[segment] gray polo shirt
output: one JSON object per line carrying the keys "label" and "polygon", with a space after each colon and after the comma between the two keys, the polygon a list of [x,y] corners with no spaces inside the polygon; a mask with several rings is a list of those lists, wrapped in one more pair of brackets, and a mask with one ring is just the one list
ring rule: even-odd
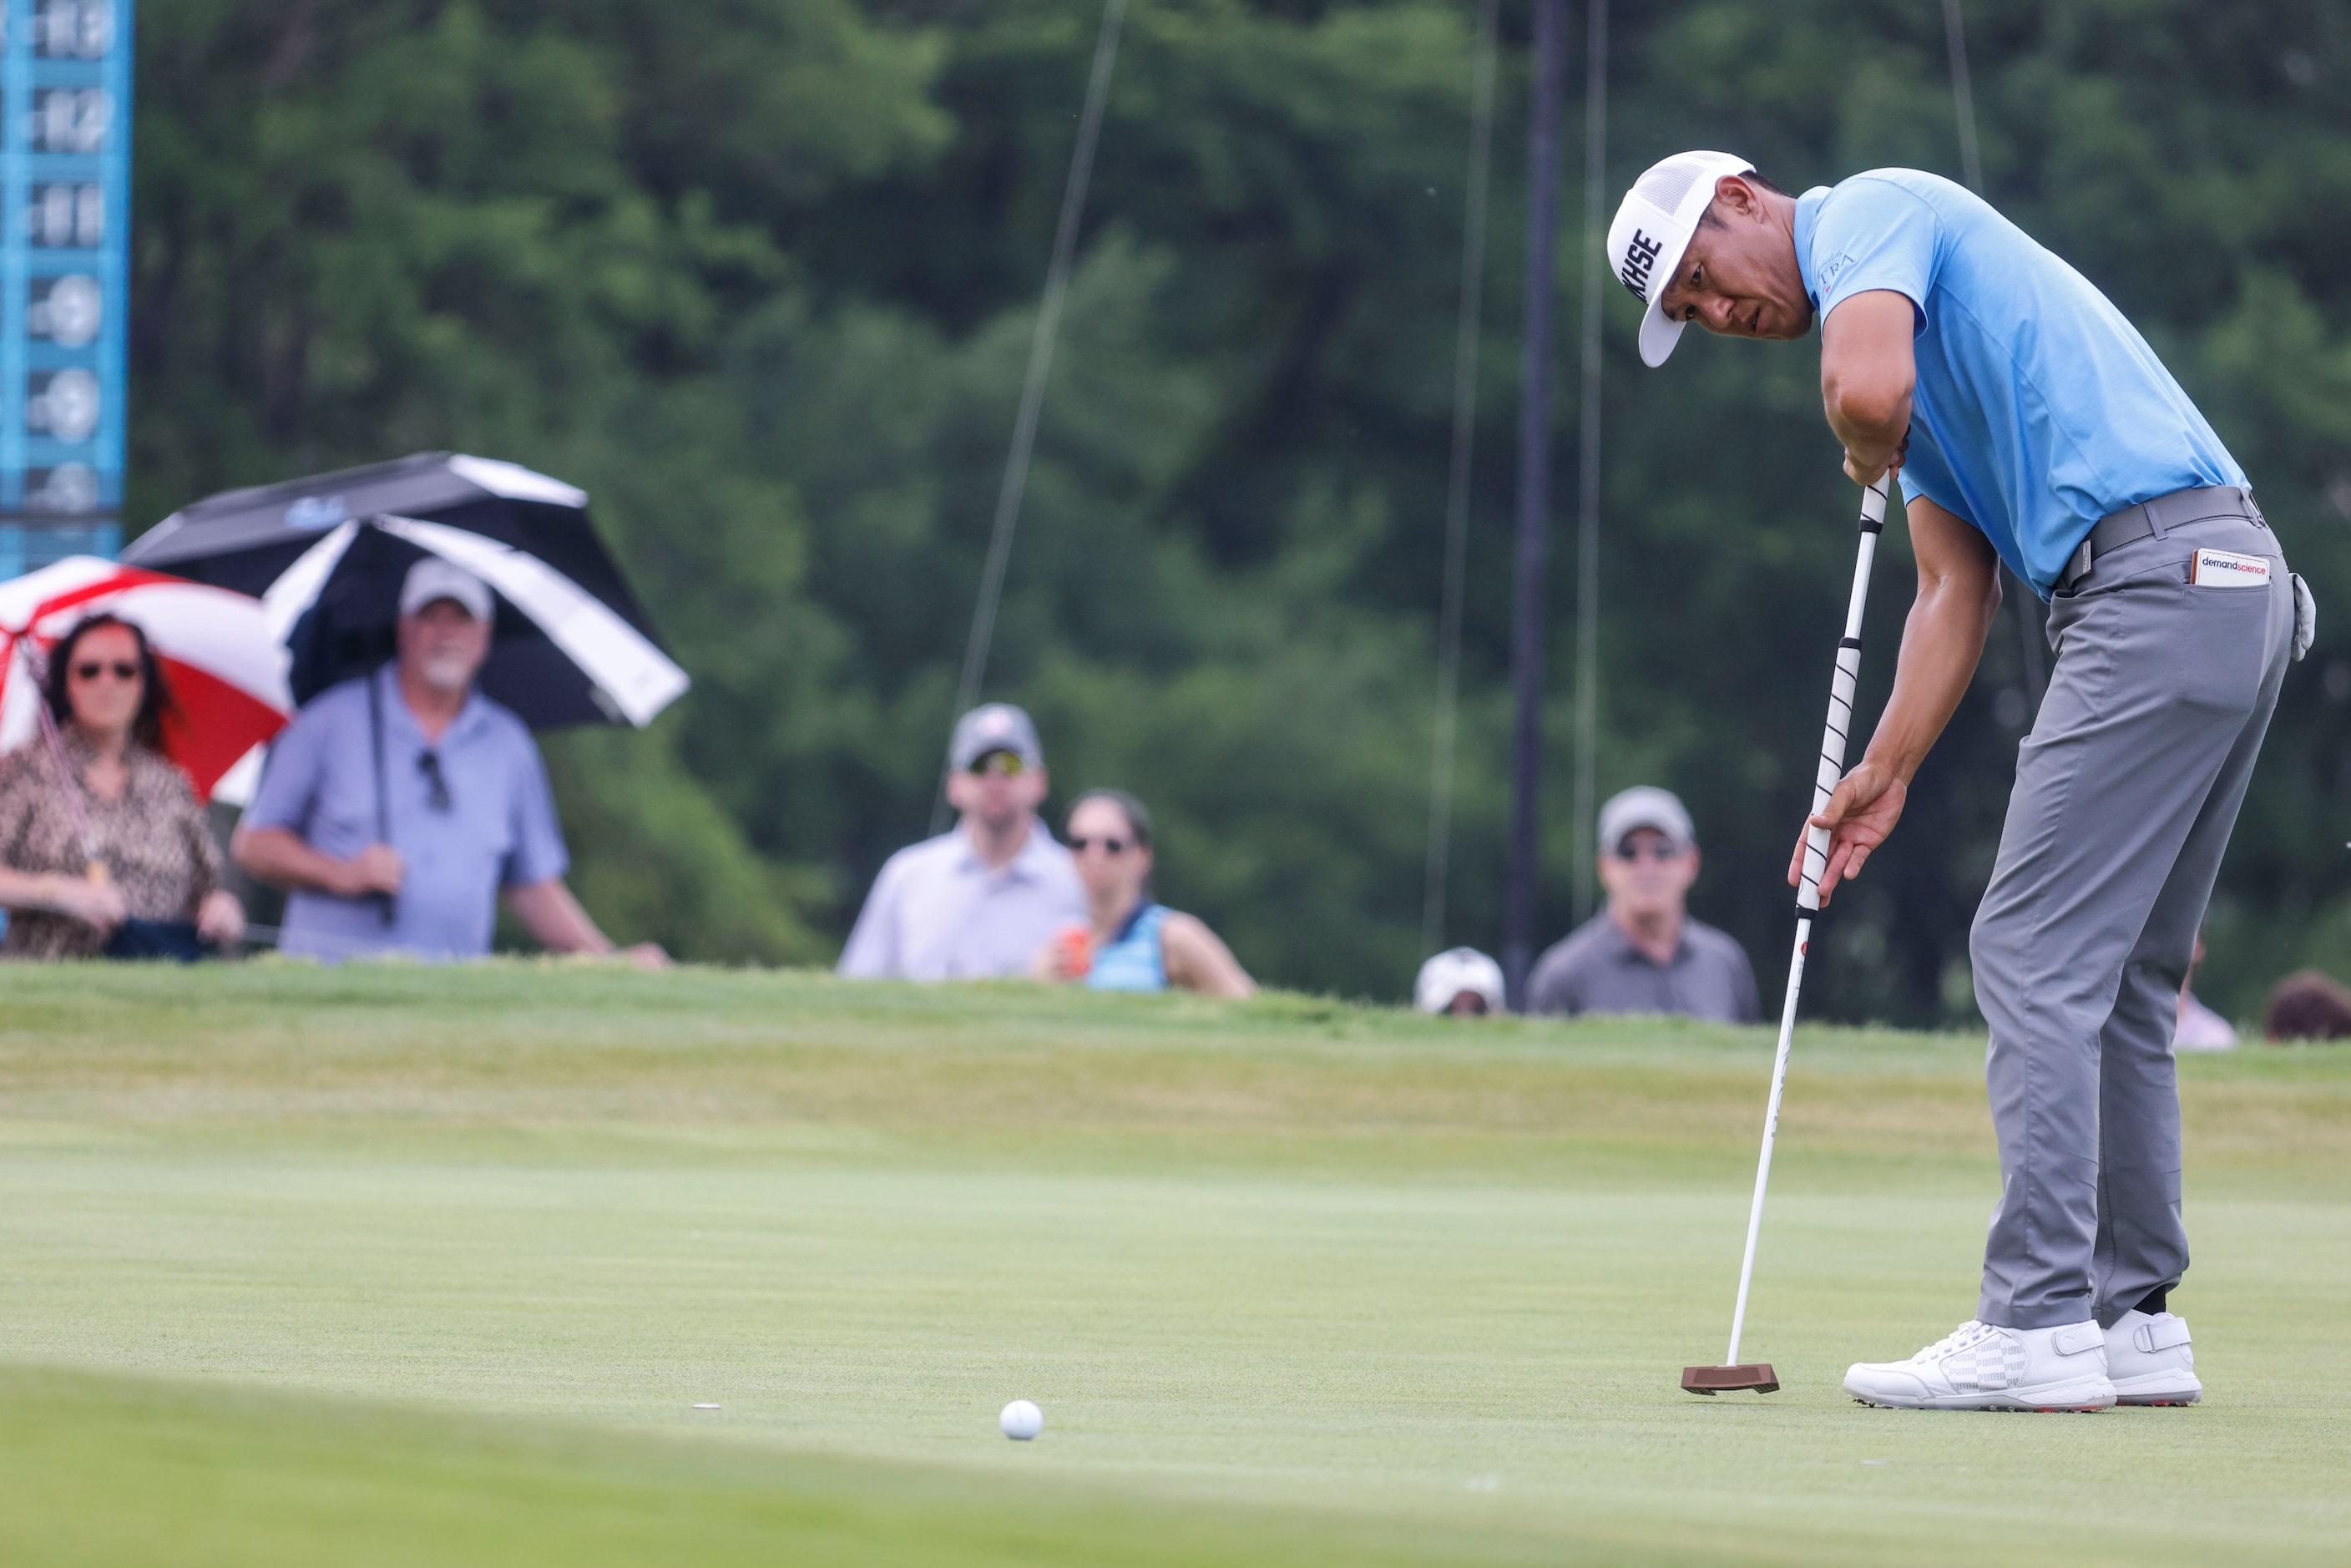
{"label": "gray polo shirt", "polygon": [[1089,907],[1071,856],[1039,820],[1032,819],[1026,844],[1007,866],[990,871],[959,829],[902,850],[891,857],[878,875],[838,964],[838,973],[852,978],[900,978],[932,981],[1025,975],[1035,951],[1064,926],[1086,923]]}
{"label": "gray polo shirt", "polygon": [[[479,956],[490,949],[500,888],[541,883],[563,875],[569,862],[542,760],[528,727],[510,711],[475,691],[437,742],[427,739],[387,665],[370,677],[347,681],[314,697],[274,743],[244,826],[288,828],[319,852],[348,860],[378,839],[378,798],[368,680],[376,681],[382,727],[384,797],[392,846],[403,857],[404,881],[388,925],[380,902],[298,890],[289,895],[282,929],[282,951],[332,960],[371,953],[397,952],[437,960]],[[423,760],[429,751],[435,758],[446,792],[437,797]]]}
{"label": "gray polo shirt", "polygon": [[1529,977],[1528,1012],[1538,1014],[1676,1014],[1719,1021],[1754,1022],[1760,1016],[1756,982],[1746,954],[1735,940],[1719,929],[1685,917],[1680,941],[1670,962],[1662,966],[1640,950],[1605,909],[1542,954]]}

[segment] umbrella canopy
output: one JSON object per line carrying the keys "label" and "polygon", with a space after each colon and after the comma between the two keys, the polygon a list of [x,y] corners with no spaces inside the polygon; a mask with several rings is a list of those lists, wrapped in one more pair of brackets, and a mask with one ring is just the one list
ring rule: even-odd
{"label": "umbrella canopy", "polygon": [[232,765],[286,725],[295,705],[287,679],[287,657],[272,632],[265,604],[252,596],[89,557],[74,557],[0,585],[0,753],[13,750],[36,736],[40,695],[37,674],[56,643],[89,615],[109,612],[140,627],[162,667],[177,709],[164,717],[165,751],[188,775],[199,799],[206,800]]}
{"label": "umbrella canopy", "polygon": [[479,677],[480,689],[538,729],[596,721],[645,725],[689,687],[688,676],[645,635],[582,585],[536,556],[472,531],[413,517],[380,517],[338,524],[287,566],[263,595],[267,622],[291,654],[290,688],[298,701],[377,667],[393,654],[399,591],[411,566],[426,552],[441,556],[486,581],[499,601],[491,652]]}
{"label": "umbrella canopy", "polygon": [[324,535],[345,522],[381,514],[442,523],[526,552],[565,577],[648,640],[659,643],[650,622],[588,520],[585,491],[509,462],[438,452],[263,486],[224,492],[189,505],[157,524],[122,550],[123,561],[259,596]]}

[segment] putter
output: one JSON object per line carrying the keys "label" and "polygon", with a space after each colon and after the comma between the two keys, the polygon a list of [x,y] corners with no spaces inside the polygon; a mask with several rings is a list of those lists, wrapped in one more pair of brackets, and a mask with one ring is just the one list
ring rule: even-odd
{"label": "putter", "polygon": [[[1687,1392],[1709,1396],[1725,1391],[1776,1392],[1781,1385],[1770,1364],[1739,1364],[1739,1354],[1808,945],[1813,925],[1820,911],[1819,881],[1825,869],[1830,838],[1828,830],[1812,826],[1807,831],[1802,880],[1795,911],[1796,927],[1728,1352],[1723,1365],[1685,1367],[1681,1385]],[[1865,488],[1860,514],[1857,557],[1844,633],[1839,644],[1810,817],[1823,812],[1841,778],[1860,661],[1861,635],[1874,555],[1887,504],[1889,479],[1884,476]]]}

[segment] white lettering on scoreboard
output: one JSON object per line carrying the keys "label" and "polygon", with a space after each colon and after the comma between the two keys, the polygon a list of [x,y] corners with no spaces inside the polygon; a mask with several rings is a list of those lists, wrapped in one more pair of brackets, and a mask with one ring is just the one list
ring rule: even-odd
{"label": "white lettering on scoreboard", "polygon": [[[126,373],[125,314],[134,10],[132,0],[0,0],[0,564],[11,559],[7,530],[66,529],[109,534],[121,499]],[[30,560],[36,552],[26,543],[16,559]]]}

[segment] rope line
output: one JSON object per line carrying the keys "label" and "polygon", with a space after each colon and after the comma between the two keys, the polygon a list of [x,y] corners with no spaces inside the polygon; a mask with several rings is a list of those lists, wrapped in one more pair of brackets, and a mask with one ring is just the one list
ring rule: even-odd
{"label": "rope line", "polygon": [[1498,0],[1479,0],[1471,97],[1471,125],[1464,203],[1464,235],[1455,353],[1450,465],[1448,476],[1439,635],[1438,668],[1421,942],[1423,954],[1437,952],[1443,944],[1448,873],[1460,656],[1475,424],[1496,66]]}
{"label": "rope line", "polygon": [[[1062,200],[1019,403],[994,517],[989,545],[950,724],[976,705],[985,672],[1017,521],[1023,497],[1085,199],[1128,0],[1107,0],[1092,60],[1079,131]],[[945,830],[948,815],[943,767],[940,791],[935,802],[931,828],[934,835]]]}

